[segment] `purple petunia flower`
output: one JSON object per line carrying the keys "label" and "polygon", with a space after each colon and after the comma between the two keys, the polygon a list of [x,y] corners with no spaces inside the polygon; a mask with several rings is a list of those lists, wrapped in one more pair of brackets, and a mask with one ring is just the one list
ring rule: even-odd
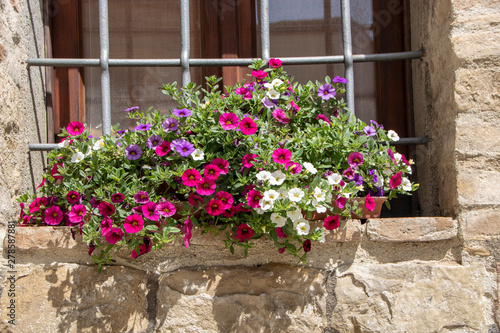
{"label": "purple petunia flower", "polygon": [[185,140],[183,140],[183,141],[175,146],[176,151],[182,156],[184,157],[188,156],[195,150],[194,145],[189,142]]}
{"label": "purple petunia flower", "polygon": [[379,197],[384,195],[384,191],[383,188],[377,187],[375,187],[375,190],[369,189],[368,191],[370,195],[375,197]]}
{"label": "purple petunia flower", "polygon": [[370,120],[370,122],[375,128],[379,128],[380,127],[382,129],[384,129],[383,125],[379,125],[376,121],[372,120]]}
{"label": "purple petunia flower", "polygon": [[347,79],[345,78],[341,78],[343,77],[336,76],[332,81],[335,83],[343,83],[343,84],[347,83]]}
{"label": "purple petunia flower", "polygon": [[360,174],[356,173],[353,178],[353,180],[357,186],[359,186],[363,184],[363,178]]}
{"label": "purple petunia flower", "polygon": [[364,126],[364,131],[367,136],[374,136],[376,135],[376,131],[374,127],[370,126],[366,126],[365,128]]}
{"label": "purple petunia flower", "polygon": [[162,124],[163,129],[164,127],[165,132],[170,131],[176,131],[178,128],[179,121],[177,119],[170,117],[171,118],[167,118]]}
{"label": "purple petunia flower", "polygon": [[264,97],[262,100],[263,105],[267,108],[269,108],[269,109],[274,107],[275,105],[268,97]]}
{"label": "purple petunia flower", "polygon": [[125,149],[127,159],[132,160],[136,160],[140,158],[143,152],[140,146],[133,144],[134,145],[130,145],[126,148]]}
{"label": "purple petunia flower", "polygon": [[185,108],[181,109],[175,109],[173,110],[173,114],[178,117],[186,117],[191,116],[191,111],[189,109]]}
{"label": "purple petunia flower", "polygon": [[135,106],[133,107],[127,108],[122,111],[129,112],[135,111],[139,109],[139,106]]}
{"label": "purple petunia flower", "polygon": [[140,124],[134,128],[135,130],[140,131],[138,130],[146,131],[150,129],[151,128],[151,124],[147,123],[145,124]]}
{"label": "purple petunia flower", "polygon": [[324,84],[317,90],[318,94],[318,97],[320,97],[324,100],[328,100],[335,97],[336,93],[335,89],[330,85],[332,84]]}
{"label": "purple petunia flower", "polygon": [[148,139],[146,145],[149,148],[154,149],[158,146],[163,142],[162,138],[158,135],[153,135],[149,138]]}

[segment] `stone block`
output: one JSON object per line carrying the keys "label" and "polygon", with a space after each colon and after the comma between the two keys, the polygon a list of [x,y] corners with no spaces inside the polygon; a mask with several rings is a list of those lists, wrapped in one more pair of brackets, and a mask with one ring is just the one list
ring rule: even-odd
{"label": "stone block", "polygon": [[451,39],[456,56],[460,59],[466,60],[483,59],[493,57],[498,57],[500,54],[500,46],[497,44],[500,39],[500,31],[492,32],[480,32],[456,36]]}
{"label": "stone block", "polygon": [[483,239],[498,236],[500,235],[500,210],[493,208],[484,209],[464,212],[460,214],[458,219],[459,221],[462,233],[464,239],[469,240]]}
{"label": "stone block", "polygon": [[458,223],[451,218],[441,217],[419,217],[415,218],[394,218],[372,219],[368,220],[367,227],[367,235],[369,240],[380,242],[422,242],[452,239],[458,237]]}
{"label": "stone block", "polygon": [[[98,273],[95,267],[84,266],[71,264],[57,264],[53,265],[39,265],[17,266],[15,285],[16,301],[16,319],[15,332],[37,332],[41,333],[64,332],[145,332],[149,326],[147,278],[145,272],[117,266],[113,267],[104,267],[102,273]],[[10,300],[8,293],[3,292],[1,298],[2,309],[5,309]],[[7,322],[6,311],[2,310],[2,321]]]}
{"label": "stone block", "polygon": [[326,322],[326,303],[325,276],[321,271],[309,268],[270,264],[257,267],[214,267],[203,269],[183,269],[161,276],[159,282],[156,332],[323,332]]}
{"label": "stone block", "polygon": [[485,109],[493,109],[497,108],[500,88],[500,71],[497,69],[500,64],[500,60],[489,60],[489,66],[485,68],[461,68],[455,71],[455,76],[456,80],[455,85],[455,95],[456,105],[459,111],[473,113],[475,117],[481,116]]}
{"label": "stone block", "polygon": [[484,315],[488,310],[483,297],[483,281],[485,273],[484,268],[480,265],[466,267],[459,265],[436,263],[399,263],[397,264],[374,264],[352,265],[346,271],[339,272],[335,287],[336,304],[328,320],[330,330],[336,332],[445,332],[451,329],[462,332],[486,332],[491,324]]}
{"label": "stone block", "polygon": [[496,156],[500,154],[500,146],[498,140],[498,133],[500,133],[500,114],[496,117],[480,117],[477,113],[473,114],[467,114],[459,113],[457,116],[457,122],[456,139],[457,151],[465,155],[471,155],[475,156],[479,155]]}
{"label": "stone block", "polygon": [[458,171],[457,184],[458,202],[460,206],[470,207],[474,206],[495,205],[500,205],[500,197],[498,194],[498,190],[500,187],[500,172],[492,170],[493,171],[467,168],[467,169],[460,168]]}

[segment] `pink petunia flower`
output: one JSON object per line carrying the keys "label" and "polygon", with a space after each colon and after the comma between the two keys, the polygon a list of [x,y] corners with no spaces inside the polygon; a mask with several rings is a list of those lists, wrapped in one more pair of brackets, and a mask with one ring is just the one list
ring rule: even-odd
{"label": "pink petunia flower", "polygon": [[105,236],[113,227],[111,218],[107,217],[106,217],[101,221],[100,228],[102,237],[103,236]]}
{"label": "pink petunia flower", "polygon": [[238,127],[239,125],[239,119],[237,115],[233,113],[223,113],[219,118],[219,123],[224,130],[232,130]]}
{"label": "pink petunia flower", "polygon": [[239,127],[240,125],[241,132],[245,135],[250,135],[254,134],[257,130],[257,124],[251,118],[247,117],[245,117],[240,123]]}
{"label": "pink petunia flower", "polygon": [[72,224],[78,224],[82,222],[84,217],[85,216],[87,211],[85,206],[83,205],[74,205],[68,215],[69,222]]}
{"label": "pink petunia flower", "polygon": [[397,188],[400,184],[401,186],[402,180],[402,174],[403,173],[399,172],[397,173],[391,177],[389,184],[390,184],[390,188],[391,190]]}
{"label": "pink petunia flower", "polygon": [[247,197],[247,201],[248,205],[252,208],[259,208],[260,206],[259,202],[263,197],[263,196],[260,191],[255,190],[251,190],[248,194]]}
{"label": "pink petunia flower", "polygon": [[67,200],[69,204],[79,204],[80,202],[81,197],[79,193],[75,191],[69,191],[67,195]]}
{"label": "pink petunia flower", "polygon": [[136,214],[132,214],[132,215],[127,216],[124,221],[123,225],[125,232],[130,233],[128,234],[136,233],[142,230],[143,229],[144,221],[140,215]]}
{"label": "pink petunia flower", "polygon": [[347,178],[348,180],[352,181],[354,178],[355,173],[353,169],[351,168],[353,167],[350,167],[343,172],[343,176]]}
{"label": "pink petunia flower", "polygon": [[149,202],[149,196],[147,192],[145,191],[139,191],[134,195],[134,199],[136,203],[144,204],[148,202]]}
{"label": "pink petunia flower", "polygon": [[290,104],[291,106],[294,110],[294,112],[298,112],[300,108],[299,107],[294,101],[290,101]]}
{"label": "pink petunia flower", "polygon": [[223,174],[227,174],[229,170],[229,165],[228,161],[221,158],[217,158],[212,161],[212,164],[217,166],[220,170],[220,173]]}
{"label": "pink petunia flower", "polygon": [[106,240],[109,244],[115,244],[123,238],[124,233],[121,229],[117,227],[114,227],[110,229],[104,236]]}
{"label": "pink petunia flower", "polygon": [[60,208],[59,206],[50,206],[45,210],[44,215],[44,222],[49,225],[57,225],[62,221],[63,217],[63,213]]}
{"label": "pink petunia flower", "polygon": [[111,201],[114,203],[119,203],[123,202],[125,198],[123,194],[121,193],[116,193],[111,196]]}
{"label": "pink petunia flower", "polygon": [[278,227],[276,228],[277,236],[280,238],[286,238],[287,236],[284,232],[282,227]]}
{"label": "pink petunia flower", "polygon": [[236,89],[235,88],[235,93],[239,95],[242,95],[244,99],[249,100],[253,97],[251,92],[248,88],[244,87],[240,87]]}
{"label": "pink petunia flower", "polygon": [[75,136],[81,134],[84,130],[85,128],[83,124],[79,122],[75,121],[69,123],[66,129],[71,136]]}
{"label": "pink petunia flower", "polygon": [[139,247],[139,252],[138,254],[136,249],[133,250],[131,254],[132,258],[136,259],[139,256],[150,252],[153,244],[151,238],[146,236],[145,238],[144,236],[143,242]]}
{"label": "pink petunia flower", "polygon": [[363,154],[358,152],[353,152],[348,156],[347,161],[350,166],[355,169],[364,162]]}
{"label": "pink petunia flower", "polygon": [[250,74],[254,77],[259,81],[263,79],[269,75],[264,71],[262,70],[256,70],[258,71],[254,71]]}
{"label": "pink petunia flower", "polygon": [[292,154],[291,153],[289,150],[283,148],[279,148],[273,151],[272,157],[274,162],[280,164],[286,164],[290,163]]}
{"label": "pink petunia flower", "polygon": [[345,206],[347,202],[347,198],[343,197],[339,195],[338,195],[336,199],[336,206],[341,209],[343,209]]}
{"label": "pink petunia flower", "polygon": [[214,180],[204,177],[198,182],[196,186],[197,192],[200,195],[205,195],[205,196],[213,194],[215,192],[216,184]]}
{"label": "pink petunia flower", "polygon": [[232,207],[232,206],[234,202],[233,196],[229,193],[224,191],[221,191],[215,194],[215,199],[216,199],[220,200],[223,204],[223,209],[226,210]]}
{"label": "pink petunia flower", "polygon": [[162,141],[162,143],[155,148],[155,153],[159,156],[163,156],[167,154],[171,151],[171,143],[166,141]]}
{"label": "pink petunia flower", "polygon": [[209,179],[214,180],[218,179],[218,178],[220,174],[220,169],[216,166],[212,164],[210,164],[206,166],[204,170],[204,177],[208,178]]}
{"label": "pink petunia flower", "polygon": [[184,185],[190,187],[196,186],[202,178],[199,172],[195,169],[187,169],[183,174],[181,179]]}
{"label": "pink petunia flower", "polygon": [[312,247],[311,241],[312,240],[308,239],[303,242],[303,249],[305,253],[306,251],[306,253],[311,251],[311,245]]}
{"label": "pink petunia flower", "polygon": [[275,118],[278,122],[285,123],[289,123],[290,120],[286,115],[282,109],[278,108],[274,110],[272,114],[273,118]]}
{"label": "pink petunia flower", "polygon": [[365,198],[365,203],[364,201],[365,206],[369,211],[373,211],[375,208],[375,202],[373,198],[372,198],[370,194],[368,194]]}
{"label": "pink petunia flower", "polygon": [[340,219],[339,215],[336,215],[332,216],[327,216],[324,221],[324,226],[326,230],[332,230],[336,229],[340,227]]}
{"label": "pink petunia flower", "polygon": [[36,198],[29,206],[29,213],[33,213],[38,212],[41,206],[45,206],[45,208],[48,204],[48,199],[45,197],[41,197],[43,198]]}
{"label": "pink petunia flower", "polygon": [[202,197],[194,193],[191,193],[188,197],[188,202],[191,206],[196,207],[200,206],[203,202],[204,201]]}
{"label": "pink petunia flower", "polygon": [[160,215],[165,217],[169,217],[175,214],[176,212],[176,208],[174,204],[168,201],[163,201],[159,203],[158,202],[157,209]]}
{"label": "pink petunia flower", "polygon": [[206,206],[206,210],[208,214],[212,216],[216,216],[221,215],[224,211],[224,207],[225,207],[224,203],[220,200],[216,199],[211,199]]}
{"label": "pink petunia flower", "polygon": [[145,203],[147,204],[142,205],[142,212],[144,216],[150,220],[155,221],[159,220],[160,216],[160,214],[157,209],[157,205],[153,202],[149,201],[151,202]]}
{"label": "pink petunia flower", "polygon": [[269,66],[273,68],[277,68],[281,67],[282,63],[283,62],[279,59],[275,58],[271,58],[270,60],[269,58]]}
{"label": "pink petunia flower", "polygon": [[115,212],[115,208],[113,204],[103,201],[99,204],[98,209],[100,214],[104,217],[113,215]]}
{"label": "pink petunia flower", "polygon": [[299,163],[291,161],[285,165],[286,169],[292,174],[297,174],[301,173],[303,168],[302,167]]}
{"label": "pink petunia flower", "polygon": [[239,242],[242,242],[249,239],[254,236],[254,232],[252,228],[251,228],[245,223],[238,226],[236,234],[235,239],[239,240]]}
{"label": "pink petunia flower", "polygon": [[63,163],[57,163],[55,164],[54,164],[50,171],[52,176],[55,180],[63,179],[64,177],[60,175],[58,170],[61,165],[62,167]]}
{"label": "pink petunia flower", "polygon": [[256,158],[260,156],[257,155],[255,154],[247,154],[242,158],[243,167],[248,168],[249,168],[253,167],[253,163],[251,162],[255,161]]}
{"label": "pink petunia flower", "polygon": [[323,114],[319,114],[316,118],[317,120],[321,120],[324,121],[330,125],[331,125],[331,123],[329,119],[324,115]]}
{"label": "pink petunia flower", "polygon": [[189,219],[188,219],[184,221],[184,224],[183,231],[185,235],[184,236],[184,244],[186,248],[189,247],[189,243],[192,236],[192,229],[193,225],[191,220]]}

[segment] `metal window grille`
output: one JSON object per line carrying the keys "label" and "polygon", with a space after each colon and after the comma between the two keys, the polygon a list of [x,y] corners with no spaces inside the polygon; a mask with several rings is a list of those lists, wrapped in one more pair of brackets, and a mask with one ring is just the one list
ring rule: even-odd
{"label": "metal window grille", "polygon": [[[190,29],[189,0],[180,0],[181,32],[181,53],[179,59],[109,59],[108,5],[108,0],[99,0],[99,25],[100,59],[28,59],[28,66],[79,67],[101,67],[102,118],[103,134],[111,134],[111,128],[110,67],[182,67],[182,84],[187,85],[190,81],[190,67],[205,66],[244,66],[252,64],[252,59],[248,58],[228,59],[190,59]],[[354,98],[354,85],[353,62],[374,62],[396,60],[420,59],[425,53],[421,50],[417,51],[377,54],[352,54],[350,0],[341,0],[341,12],[342,34],[344,54],[333,56],[289,57],[280,57],[284,64],[323,64],[344,63],[347,82],[346,89],[346,100],[347,106],[355,115]],[[260,0],[260,18],[261,58],[268,61],[270,57],[269,9],[268,0]],[[402,138],[396,144],[424,144],[428,142],[428,138],[423,137],[419,138]],[[56,144],[29,144],[29,149],[33,151],[43,151],[57,148]]]}

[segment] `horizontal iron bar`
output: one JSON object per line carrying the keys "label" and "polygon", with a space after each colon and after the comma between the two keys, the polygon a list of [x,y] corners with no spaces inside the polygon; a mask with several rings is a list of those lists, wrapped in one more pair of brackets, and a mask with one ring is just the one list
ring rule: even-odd
{"label": "horizontal iron bar", "polygon": [[[419,145],[426,144],[430,141],[428,137],[412,137],[410,138],[402,138],[398,141],[390,142],[391,145]],[[30,151],[49,151],[54,149],[58,149],[60,147],[56,144],[38,144],[40,143],[35,144],[29,143],[28,147]]]}
{"label": "horizontal iron bar", "polygon": [[[109,67],[180,67],[181,63],[180,59],[109,59]],[[72,67],[100,67],[100,59],[64,59],[42,58],[36,59],[28,59],[28,66],[35,66]],[[370,62],[414,59],[418,59],[424,56],[424,51],[412,51],[410,52],[384,53],[382,54],[359,54],[353,55],[353,62]],[[250,58],[223,58],[221,59],[189,59],[189,66],[197,67],[202,66],[246,66],[251,64],[254,59]],[[309,64],[344,63],[344,56],[338,55],[336,56],[295,57],[286,57],[280,58],[284,64],[290,65]]]}

